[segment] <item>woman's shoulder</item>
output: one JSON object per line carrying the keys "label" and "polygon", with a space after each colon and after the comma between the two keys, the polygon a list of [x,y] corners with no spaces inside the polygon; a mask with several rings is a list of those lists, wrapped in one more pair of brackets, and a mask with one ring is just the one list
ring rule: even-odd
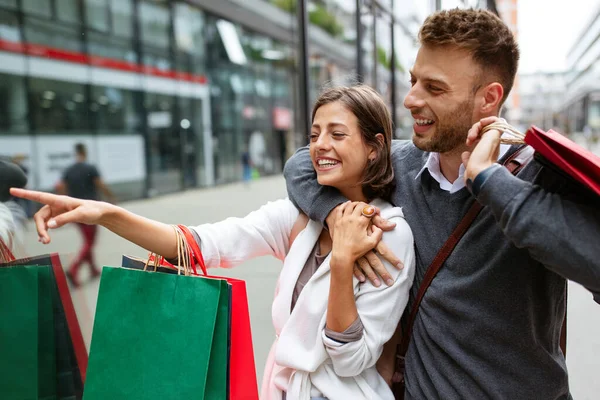
{"label": "woman's shoulder", "polygon": [[397,207],[393,205],[389,202],[385,200],[378,198],[369,203],[378,208],[379,208],[381,216],[386,219],[399,218],[404,218],[404,213],[401,207]]}

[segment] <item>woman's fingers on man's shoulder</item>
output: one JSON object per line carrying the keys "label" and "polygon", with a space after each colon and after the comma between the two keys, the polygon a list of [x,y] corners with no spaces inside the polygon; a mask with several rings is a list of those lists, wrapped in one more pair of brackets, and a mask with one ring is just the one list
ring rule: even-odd
{"label": "woman's fingers on man's shoulder", "polygon": [[397,257],[394,253],[383,241],[379,241],[375,249],[380,256],[386,260],[395,267],[401,270],[404,266],[403,262]]}
{"label": "woman's fingers on man's shoulder", "polygon": [[390,221],[382,217],[378,214],[376,214],[376,215],[372,217],[372,223],[376,226],[384,231],[389,231],[394,229],[396,225],[396,223]]}

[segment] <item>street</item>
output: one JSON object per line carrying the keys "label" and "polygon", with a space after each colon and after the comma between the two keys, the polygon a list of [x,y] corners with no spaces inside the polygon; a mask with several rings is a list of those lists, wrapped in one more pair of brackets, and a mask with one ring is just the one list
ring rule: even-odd
{"label": "street", "polygon": [[[120,205],[135,213],[167,223],[180,223],[191,225],[218,221],[230,216],[243,216],[270,200],[286,197],[285,183],[281,175],[253,181],[249,186],[239,183],[214,188],[189,191],[147,200],[128,202]],[[600,352],[600,308],[592,299],[591,294],[576,284],[570,282],[568,308],[568,351],[567,362],[570,372],[571,392],[576,400],[595,399],[600,391],[600,382],[595,375],[599,364],[597,357]],[[264,257],[247,262],[232,270],[212,271],[216,275],[229,276],[244,279],[247,283],[257,372],[260,385],[267,355],[274,336],[271,320],[271,303],[281,263],[273,258]],[[27,250],[30,255],[57,252],[63,255],[63,265],[67,265],[81,245],[80,233],[71,225],[52,232],[52,243],[46,246],[38,243],[32,222],[27,235]],[[96,255],[98,265],[119,266],[123,254],[145,257],[147,252],[103,229],[99,233]],[[94,280],[73,291],[73,298],[79,317],[84,337],[89,348],[99,280]],[[81,280],[86,282],[88,271],[85,265],[81,269]]]}

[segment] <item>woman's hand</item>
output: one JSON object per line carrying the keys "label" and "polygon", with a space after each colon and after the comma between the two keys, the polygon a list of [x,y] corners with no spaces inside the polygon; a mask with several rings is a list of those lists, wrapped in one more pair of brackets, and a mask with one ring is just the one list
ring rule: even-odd
{"label": "woman's hand", "polygon": [[82,200],[66,196],[14,188],[10,192],[13,196],[38,202],[44,205],[34,216],[39,239],[42,243],[46,244],[50,243],[51,239],[48,230],[57,228],[69,223],[81,223],[91,225],[100,224],[101,220],[104,215],[112,205],[107,203],[89,200]]}
{"label": "woman's hand", "polygon": [[370,211],[373,207],[363,202],[347,202],[339,207],[334,211],[338,214],[335,219],[335,225],[332,238],[333,243],[332,248],[332,259],[343,261],[340,265],[349,263],[353,269],[355,261],[369,251],[376,247],[382,237],[383,231],[375,225],[371,225],[371,218],[367,217],[362,214],[363,210]]}

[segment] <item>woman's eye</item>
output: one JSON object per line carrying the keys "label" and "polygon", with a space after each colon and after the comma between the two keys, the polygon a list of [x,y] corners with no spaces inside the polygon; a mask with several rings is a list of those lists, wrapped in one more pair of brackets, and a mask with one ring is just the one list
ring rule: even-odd
{"label": "woman's eye", "polygon": [[335,132],[331,135],[335,138],[342,138],[346,136],[346,134],[338,132]]}
{"label": "woman's eye", "polygon": [[314,134],[310,134],[309,136],[309,140],[312,142],[316,141],[316,140],[318,137],[318,135],[313,133]]}

